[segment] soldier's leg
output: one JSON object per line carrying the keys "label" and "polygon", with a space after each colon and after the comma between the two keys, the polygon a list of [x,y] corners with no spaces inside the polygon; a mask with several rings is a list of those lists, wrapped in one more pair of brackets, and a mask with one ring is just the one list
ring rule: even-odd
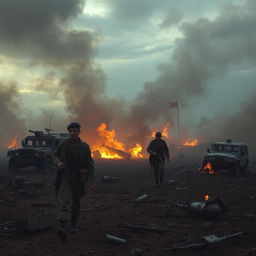
{"label": "soldier's leg", "polygon": [[155,181],[157,186],[159,186],[159,164],[157,163],[155,163],[153,167]]}
{"label": "soldier's leg", "polygon": [[58,236],[64,241],[66,241],[67,235],[68,225],[71,218],[72,195],[72,191],[70,182],[68,178],[64,175],[61,182],[59,190],[57,195],[58,207],[57,219],[58,219],[60,225],[58,229]]}
{"label": "soldier's leg", "polygon": [[159,165],[160,180],[160,183],[163,184],[164,170],[164,162],[162,161]]}
{"label": "soldier's leg", "polygon": [[85,192],[85,190],[84,183],[81,183],[78,179],[77,177],[73,177],[73,188],[72,199],[71,216],[71,232],[76,232],[77,230],[77,220],[80,214],[80,201]]}

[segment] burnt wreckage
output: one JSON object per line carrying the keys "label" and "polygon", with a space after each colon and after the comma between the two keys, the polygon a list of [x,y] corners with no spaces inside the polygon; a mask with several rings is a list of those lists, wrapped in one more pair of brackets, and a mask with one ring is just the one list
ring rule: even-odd
{"label": "burnt wreckage", "polygon": [[244,174],[248,166],[249,161],[248,148],[246,144],[238,143],[232,143],[230,139],[225,142],[218,142],[212,143],[211,148],[207,150],[208,154],[204,156],[202,164],[202,168],[203,172],[214,173],[229,171],[234,175],[237,176]]}
{"label": "burnt wreckage", "polygon": [[21,148],[9,150],[7,153],[7,157],[9,157],[9,161],[8,166],[10,172],[18,172],[21,168],[25,168],[30,166],[35,167],[39,170],[45,171],[49,171],[53,166],[53,153],[59,142],[69,137],[67,133],[50,133],[51,129],[45,128],[46,132],[42,131],[38,131],[28,130],[35,135],[27,136],[22,142],[22,146]]}

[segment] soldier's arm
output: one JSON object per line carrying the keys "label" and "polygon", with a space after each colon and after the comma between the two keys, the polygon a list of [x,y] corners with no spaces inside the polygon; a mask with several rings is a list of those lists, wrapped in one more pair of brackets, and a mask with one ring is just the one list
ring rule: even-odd
{"label": "soldier's arm", "polygon": [[53,160],[55,165],[57,166],[61,163],[64,162],[63,156],[63,152],[64,144],[65,143],[61,142],[57,145],[56,149],[53,154]]}
{"label": "soldier's arm", "polygon": [[86,158],[85,166],[86,164],[85,168],[88,170],[88,174],[91,181],[96,182],[96,174],[94,166],[94,162],[91,155],[91,151],[89,145],[88,146],[86,150],[86,151],[85,155],[86,153],[85,160]]}
{"label": "soldier's arm", "polygon": [[147,148],[147,151],[148,153],[153,155],[157,155],[157,154],[153,149],[152,144],[152,140]]}

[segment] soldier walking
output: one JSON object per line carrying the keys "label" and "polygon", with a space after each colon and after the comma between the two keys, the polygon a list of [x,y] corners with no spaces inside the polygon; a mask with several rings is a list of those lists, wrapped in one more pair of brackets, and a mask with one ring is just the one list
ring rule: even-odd
{"label": "soldier walking", "polygon": [[58,209],[57,217],[59,224],[57,234],[63,242],[67,240],[68,227],[70,227],[70,232],[77,232],[77,221],[80,210],[80,199],[85,193],[85,184],[89,177],[92,182],[91,187],[95,188],[95,176],[94,163],[91,154],[90,146],[79,138],[81,124],[72,121],[67,127],[69,138],[59,143],[55,152],[54,153],[56,166],[58,167],[58,171],[55,184],[56,186],[56,190]]}
{"label": "soldier walking", "polygon": [[149,159],[151,166],[153,169],[156,186],[159,187],[159,183],[163,185],[164,170],[164,166],[165,160],[169,161],[169,150],[167,145],[165,141],[161,138],[162,136],[161,132],[156,132],[155,135],[155,139],[151,141],[146,151],[150,154]]}

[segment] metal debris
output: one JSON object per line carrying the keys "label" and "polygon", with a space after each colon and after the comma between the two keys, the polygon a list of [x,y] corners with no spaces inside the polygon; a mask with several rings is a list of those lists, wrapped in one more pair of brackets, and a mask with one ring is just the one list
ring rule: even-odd
{"label": "metal debris", "polygon": [[218,197],[204,202],[193,202],[189,204],[172,204],[175,206],[183,208],[188,210],[191,215],[208,219],[216,219],[220,217],[226,210],[224,205],[222,201]]}
{"label": "metal debris", "polygon": [[116,244],[123,244],[127,243],[127,239],[126,241],[125,239],[114,236],[107,234],[106,235],[106,240],[111,243]]}
{"label": "metal debris", "polygon": [[148,194],[143,194],[143,195],[135,199],[134,202],[141,202],[145,201],[148,197]]}
{"label": "metal debris", "polygon": [[103,176],[101,179],[103,183],[116,183],[120,182],[120,179],[116,178],[117,177],[107,176]]}
{"label": "metal debris", "polygon": [[192,250],[198,250],[210,248],[218,243],[222,242],[222,241],[236,237],[243,236],[241,235],[247,234],[247,231],[240,231],[242,232],[237,232],[232,234],[220,237],[217,236],[212,234],[213,235],[203,236],[199,242],[186,245],[177,247],[167,248],[162,248],[161,251],[173,251]]}

